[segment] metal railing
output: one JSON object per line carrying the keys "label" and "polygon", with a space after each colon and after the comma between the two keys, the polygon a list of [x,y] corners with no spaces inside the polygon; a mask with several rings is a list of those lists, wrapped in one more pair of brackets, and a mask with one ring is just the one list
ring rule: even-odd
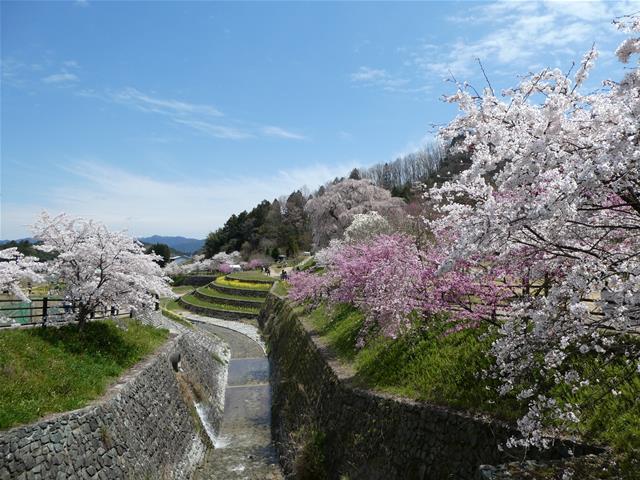
{"label": "metal railing", "polygon": [[[75,303],[61,298],[44,296],[32,298],[30,302],[22,301],[18,299],[0,299],[0,327],[12,327],[17,324],[23,326],[44,325],[65,322],[73,318],[73,314],[79,309]],[[130,310],[125,312],[120,311],[116,306],[101,305],[89,314],[88,320],[95,320],[126,316],[133,317],[134,311]],[[156,301],[154,310],[159,310],[160,304]]]}

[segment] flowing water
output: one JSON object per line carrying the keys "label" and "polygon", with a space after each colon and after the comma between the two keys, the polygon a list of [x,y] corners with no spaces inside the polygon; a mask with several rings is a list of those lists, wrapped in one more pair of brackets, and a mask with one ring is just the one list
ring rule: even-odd
{"label": "flowing water", "polygon": [[270,421],[270,407],[271,401],[269,381],[269,365],[263,349],[260,345],[246,336],[229,329],[209,324],[199,324],[197,328],[201,328],[222,338],[229,346],[231,351],[222,424],[219,434],[213,437],[215,448],[207,454],[206,460],[194,474],[194,480],[214,479],[219,480],[279,480],[283,478],[278,463],[276,453],[271,440]]}

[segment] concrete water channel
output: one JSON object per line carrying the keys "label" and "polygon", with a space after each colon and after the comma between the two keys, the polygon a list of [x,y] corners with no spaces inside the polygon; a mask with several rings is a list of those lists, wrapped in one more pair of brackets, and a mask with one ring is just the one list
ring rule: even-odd
{"label": "concrete water channel", "polygon": [[[224,413],[221,428],[215,440],[215,448],[207,453],[204,463],[200,466],[193,476],[194,480],[214,479],[219,480],[279,480],[283,478],[271,437],[271,395],[269,381],[269,364],[262,345],[249,337],[257,338],[258,332],[254,327],[231,322],[205,320],[201,317],[193,316],[197,322],[196,327],[206,333],[212,333],[223,339],[229,345],[231,353],[225,397]],[[233,329],[238,328],[250,336],[238,332]]]}

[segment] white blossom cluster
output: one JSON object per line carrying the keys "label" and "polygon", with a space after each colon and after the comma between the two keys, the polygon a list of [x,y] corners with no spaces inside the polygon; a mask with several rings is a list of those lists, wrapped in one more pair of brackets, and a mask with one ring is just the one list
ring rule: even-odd
{"label": "white blossom cluster", "polygon": [[347,243],[362,243],[378,235],[391,233],[391,227],[386,219],[376,211],[360,214],[355,214],[351,223],[344,232],[344,238]]}
{"label": "white blossom cluster", "polygon": [[207,260],[203,255],[197,255],[193,257],[193,261],[181,264],[169,263],[164,270],[167,275],[189,274],[197,272],[214,272],[223,264],[232,265],[241,263],[242,258],[240,252],[235,251],[228,254],[224,252],[220,252]]}
{"label": "white blossom cluster", "polygon": [[42,282],[43,278],[40,273],[43,269],[43,264],[39,263],[34,257],[26,257],[22,254],[15,247],[0,250],[0,291],[6,291],[24,301],[30,301],[20,285],[28,282],[35,283]]}
{"label": "white blossom cluster", "polygon": [[[502,384],[501,393],[514,392],[530,401],[530,412],[519,422],[524,438],[519,442],[526,445],[544,445],[542,430],[550,418],[563,420],[566,426],[579,418],[580,405],[557,405],[544,394],[549,382],[579,389],[585,383],[567,362],[571,354],[596,352],[609,359],[619,350],[622,336],[640,324],[640,68],[636,65],[618,82],[608,81],[603,90],[584,94],[580,91],[597,57],[596,50],[588,51],[573,79],[557,69],[547,69],[523,79],[517,87],[497,96],[489,88],[479,97],[463,85],[447,101],[457,103],[463,114],[443,130],[444,137],[462,139],[456,147],[471,154],[473,164],[459,178],[438,188],[434,197],[440,202],[440,218],[426,222],[434,232],[460,232],[449,252],[452,258],[494,257],[496,262],[515,269],[533,280],[551,279],[547,295],[525,296],[512,308],[491,351],[496,357],[496,373]],[[640,37],[625,39],[616,53],[624,64],[640,52]],[[636,16],[619,21],[620,28],[640,33],[640,18]],[[628,347],[625,352],[632,370],[639,364],[638,351]]]}

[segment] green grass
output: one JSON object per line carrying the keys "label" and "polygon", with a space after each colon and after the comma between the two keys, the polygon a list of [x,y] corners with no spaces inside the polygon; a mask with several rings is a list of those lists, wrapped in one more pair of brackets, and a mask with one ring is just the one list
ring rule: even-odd
{"label": "green grass", "polygon": [[256,314],[260,312],[260,308],[246,307],[231,305],[222,303],[212,302],[207,302],[200,299],[192,295],[187,295],[182,297],[184,301],[192,305],[215,309],[228,311],[232,312],[247,313]]}
{"label": "green grass", "polygon": [[189,313],[177,301],[169,298],[160,298],[161,311],[164,316],[189,328],[193,328],[193,324],[183,317],[183,314]]}
{"label": "green grass", "polygon": [[298,264],[297,267],[300,271],[304,271],[309,269],[315,266],[316,262],[315,257],[311,256],[312,257],[308,257]]}
{"label": "green grass", "polygon": [[273,291],[276,295],[283,296],[283,297],[287,295],[289,287],[288,283],[284,281],[278,281],[275,285]]}
{"label": "green grass", "polygon": [[447,328],[446,322],[437,323],[430,329],[416,329],[409,334],[394,340],[381,337],[370,338],[365,348],[357,349],[356,344],[364,319],[363,314],[351,306],[337,306],[331,313],[322,305],[308,316],[312,323],[329,343],[339,359],[352,364],[356,371],[355,383],[382,391],[464,410],[478,410],[508,419],[517,418],[518,411],[514,411],[513,402],[508,399],[501,399],[485,387],[490,386],[486,381],[479,378],[478,373],[490,365],[485,352],[491,340],[478,341],[478,331],[467,331],[445,336],[441,335]]}
{"label": "green grass", "polygon": [[202,287],[198,289],[198,291],[210,297],[214,297],[221,300],[226,300],[224,299],[233,300],[242,300],[258,302],[263,303],[266,299],[263,297],[252,297],[248,296],[236,295],[224,293],[206,287]]}
{"label": "green grass", "polygon": [[[448,326],[445,320],[432,319],[429,327],[415,326],[407,334],[393,340],[372,335],[363,349],[355,348],[364,317],[355,307],[343,305],[330,310],[321,306],[309,313],[306,318],[329,344],[340,360],[354,367],[356,374],[354,380],[356,385],[463,410],[485,413],[507,420],[516,420],[526,411],[526,405],[512,396],[498,397],[493,381],[478,374],[492,365],[492,361],[488,351],[493,337],[487,329],[468,330],[443,336]],[[591,379],[591,384],[576,393],[549,382],[548,393],[560,403],[573,402],[583,405],[578,431],[587,441],[612,446],[629,472],[637,470],[639,465],[631,463],[633,458],[640,458],[640,378],[633,363],[627,364],[622,356],[614,361],[608,361],[595,354],[583,355],[572,355],[573,366],[584,378]],[[607,379],[616,377],[627,378],[618,395],[611,395]],[[597,384],[594,379],[604,374],[605,381]]]}
{"label": "green grass", "polygon": [[164,316],[193,330],[193,324],[186,319],[181,314],[174,311],[162,308],[161,312],[163,316]]}
{"label": "green grass", "polygon": [[253,283],[245,281],[234,279],[230,279],[223,277],[218,277],[214,283],[223,287],[227,287],[246,290],[263,291],[267,291],[271,288],[271,284],[266,284]]}
{"label": "green grass", "polygon": [[119,328],[114,321],[89,322],[81,333],[75,324],[56,328],[39,328],[12,330],[0,332],[0,429],[32,421],[47,414],[80,408],[104,393],[108,386],[127,369],[152,352],[166,340],[169,332],[140,324],[134,320],[125,320],[127,330]]}
{"label": "green grass", "polygon": [[172,287],[172,290],[175,294],[180,295],[191,292],[192,291],[196,288],[198,288],[196,286],[188,285],[180,285],[182,286],[178,286]]}
{"label": "green grass", "polygon": [[275,279],[259,271],[244,271],[240,272],[236,272],[226,275],[227,278],[232,279],[244,281],[265,281],[273,283]]}

